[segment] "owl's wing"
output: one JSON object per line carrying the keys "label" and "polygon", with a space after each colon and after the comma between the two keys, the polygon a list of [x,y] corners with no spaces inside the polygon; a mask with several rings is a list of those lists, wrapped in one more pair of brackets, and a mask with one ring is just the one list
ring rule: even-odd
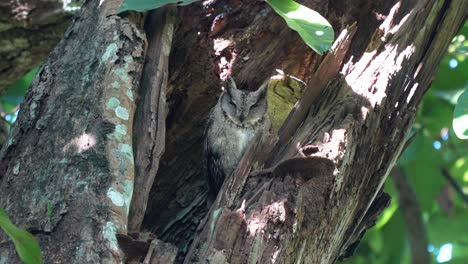
{"label": "owl's wing", "polygon": [[210,189],[211,192],[216,195],[219,191],[224,181],[225,176],[223,171],[221,162],[220,157],[217,153],[214,153],[210,151],[209,150],[206,154],[207,163],[206,161],[208,181]]}
{"label": "owl's wing", "polygon": [[207,132],[210,127],[211,127],[213,120],[211,117],[208,121],[207,126],[205,130],[205,143],[204,141],[205,156],[204,169],[207,174],[208,182],[211,194],[216,196],[220,189],[224,181],[225,177],[224,172],[222,168],[221,157],[220,153],[214,150],[209,143],[210,138]]}

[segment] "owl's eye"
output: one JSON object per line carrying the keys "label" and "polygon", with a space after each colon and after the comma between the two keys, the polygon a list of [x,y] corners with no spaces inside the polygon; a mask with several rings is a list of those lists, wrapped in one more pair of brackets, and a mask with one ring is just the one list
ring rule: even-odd
{"label": "owl's eye", "polygon": [[255,108],[259,106],[260,105],[259,102],[257,102],[253,105],[252,106],[251,108]]}
{"label": "owl's eye", "polygon": [[235,103],[233,101],[229,101],[229,103],[232,107],[236,107]]}

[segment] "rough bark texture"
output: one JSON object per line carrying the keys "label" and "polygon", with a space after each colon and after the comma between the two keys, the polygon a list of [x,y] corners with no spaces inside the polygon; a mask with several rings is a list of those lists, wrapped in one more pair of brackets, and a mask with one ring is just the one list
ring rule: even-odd
{"label": "rough bark texture", "polygon": [[136,170],[135,184],[130,211],[128,229],[130,233],[138,233],[142,224],[150,191],[159,166],[159,162],[165,146],[166,95],[166,91],[168,75],[168,65],[174,26],[174,7],[167,7],[151,12],[147,20],[145,30],[148,34],[149,47],[146,56],[141,87],[138,92],[137,109],[134,124],[134,134],[137,135],[134,139],[135,164]]}
{"label": "rough bark texture", "polygon": [[[14,223],[36,234],[44,255],[44,263],[120,263],[124,257],[117,243],[116,234],[126,234],[127,218],[133,186],[134,169],[132,147],[132,125],[134,109],[134,87],[138,87],[144,59],[145,37],[139,28],[128,19],[114,15],[120,3],[116,1],[89,1],[67,32],[64,39],[53,51],[40,69],[22,105],[18,119],[12,129],[11,134],[0,155],[0,205],[11,217]],[[4,234],[0,232],[0,259],[6,263],[19,263],[12,243],[8,242]]]}
{"label": "rough bark texture", "polygon": [[[180,9],[180,22],[176,31],[171,54],[169,71],[167,133],[166,147],[152,191],[144,227],[154,231],[162,239],[177,244],[182,252],[186,252],[197,226],[206,213],[206,177],[202,172],[203,150],[202,146],[204,130],[208,113],[220,94],[221,81],[216,75],[224,77],[228,74],[232,74],[239,86],[245,89],[259,87],[261,83],[275,73],[275,69],[283,69],[302,79],[311,74],[313,66],[318,62],[312,60],[313,52],[302,42],[298,36],[286,27],[284,23],[265,3],[253,1],[236,2],[220,1],[206,5],[204,9],[200,3]],[[223,28],[232,28],[224,33]]]}
{"label": "rough bark texture", "polygon": [[1,149],[3,145],[6,141],[9,131],[9,125],[7,121],[2,117],[0,115],[0,149]]}
{"label": "rough bark texture", "polygon": [[124,263],[135,264],[141,264],[139,263],[147,264],[152,263],[156,264],[161,263],[167,264],[174,263],[178,251],[177,247],[173,245],[154,238],[152,234],[145,233],[141,233],[138,241],[129,236],[123,235],[117,235],[118,239],[119,245],[122,250],[125,254],[126,258]]}
{"label": "rough bark texture", "polygon": [[66,10],[63,1],[55,0],[50,1],[42,0],[20,0],[16,1],[3,1],[0,4],[0,94],[13,83],[42,62],[55,45],[63,38],[63,34],[69,23],[72,13]]}
{"label": "rough bark texture", "polygon": [[[350,254],[356,243],[388,201],[388,197],[380,193],[381,186],[399,154],[406,135],[412,124],[417,107],[429,84],[446,47],[466,17],[467,1],[300,1],[324,15],[333,24],[337,38],[333,51],[322,59],[313,53],[266,4],[260,1],[207,1],[181,9],[170,62],[166,151],[163,156],[152,192],[144,227],[155,231],[160,239],[177,244],[183,256],[191,239],[207,210],[205,204],[206,186],[202,168],[202,138],[206,117],[220,90],[219,78],[230,74],[247,89],[257,86],[280,69],[309,83],[303,96],[279,133],[279,140],[253,148],[262,150],[243,162],[243,167],[227,183],[198,235],[185,262],[244,263],[252,262],[301,263],[330,263]],[[249,171],[255,170],[250,164],[266,168],[271,172],[248,178]],[[307,172],[312,168],[328,167],[329,160],[334,166],[317,175]]]}

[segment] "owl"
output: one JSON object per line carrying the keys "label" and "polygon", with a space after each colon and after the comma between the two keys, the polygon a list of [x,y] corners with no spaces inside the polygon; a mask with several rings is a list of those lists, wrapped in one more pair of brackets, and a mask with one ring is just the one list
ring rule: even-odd
{"label": "owl", "polygon": [[257,132],[268,134],[271,124],[267,111],[267,102],[266,97],[268,82],[265,82],[258,90],[251,92],[238,89],[234,80],[229,76],[225,85],[225,89],[222,93],[217,103],[211,111],[205,133],[205,159],[210,193],[213,197],[218,193],[226,177],[231,175]]}

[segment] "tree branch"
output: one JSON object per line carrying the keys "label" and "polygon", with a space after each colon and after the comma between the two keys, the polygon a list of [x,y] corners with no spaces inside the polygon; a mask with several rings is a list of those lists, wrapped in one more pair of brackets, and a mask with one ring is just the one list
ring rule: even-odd
{"label": "tree branch", "polygon": [[468,204],[468,195],[464,192],[462,188],[457,182],[446,168],[442,168],[441,171],[443,176],[447,179],[449,183],[455,190],[460,196],[464,202]]}
{"label": "tree branch", "polygon": [[392,171],[391,176],[392,174],[398,193],[398,199],[400,207],[407,229],[411,253],[412,263],[415,264],[426,264],[431,262],[430,254],[427,250],[428,242],[427,234],[422,217],[422,212],[419,206],[416,195],[407,180],[406,175],[402,168],[396,167]]}
{"label": "tree branch", "polygon": [[130,234],[139,232],[145,214],[150,190],[159,167],[159,162],[165,148],[166,120],[166,93],[168,74],[169,53],[170,53],[175,20],[174,16],[175,10],[173,6],[168,6],[152,11],[147,19],[146,28],[149,43],[145,63],[141,86],[138,92],[137,109],[135,114],[134,129],[135,135],[140,135],[134,139],[135,169],[136,174],[134,188],[129,216],[129,220],[128,229]]}

